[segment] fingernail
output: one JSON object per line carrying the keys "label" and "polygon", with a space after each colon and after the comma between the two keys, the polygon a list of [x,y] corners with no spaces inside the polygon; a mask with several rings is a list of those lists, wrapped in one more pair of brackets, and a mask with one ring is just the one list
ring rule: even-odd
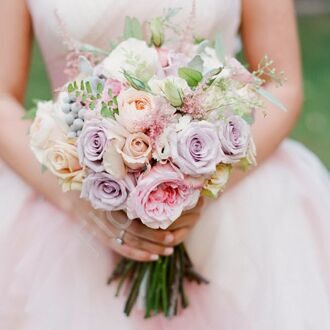
{"label": "fingernail", "polygon": [[170,234],[168,234],[165,238],[165,243],[171,243],[174,239],[174,235]]}
{"label": "fingernail", "polygon": [[159,256],[155,254],[154,254],[150,256],[150,260],[154,260],[154,261],[159,259]]}
{"label": "fingernail", "polygon": [[164,250],[164,254],[167,255],[171,255],[174,251],[175,250],[171,247],[166,248]]}

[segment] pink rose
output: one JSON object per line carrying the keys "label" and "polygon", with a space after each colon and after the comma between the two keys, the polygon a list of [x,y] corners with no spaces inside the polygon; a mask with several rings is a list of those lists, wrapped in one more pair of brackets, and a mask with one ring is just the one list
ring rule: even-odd
{"label": "pink rose", "polygon": [[178,169],[169,163],[165,164],[158,164],[151,169],[147,174],[142,174],[138,180],[137,185],[130,195],[127,202],[127,214],[130,219],[140,218],[142,222],[147,226],[154,229],[166,229],[181,215],[183,211],[190,209],[196,206],[200,195],[200,190],[204,183],[199,180],[185,177]]}

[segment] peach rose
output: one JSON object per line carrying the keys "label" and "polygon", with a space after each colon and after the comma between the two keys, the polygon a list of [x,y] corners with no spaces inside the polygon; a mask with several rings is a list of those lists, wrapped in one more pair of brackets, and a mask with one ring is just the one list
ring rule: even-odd
{"label": "peach rose", "polygon": [[143,133],[139,132],[139,133],[130,134],[127,138],[124,146],[121,152],[121,154],[126,165],[128,168],[135,170],[142,168],[150,161],[151,157],[152,149],[151,142],[149,137]]}
{"label": "peach rose", "polygon": [[146,92],[136,90],[131,88],[120,93],[118,97],[118,108],[119,112],[116,118],[119,123],[125,127],[130,133],[134,133],[139,131],[138,124],[147,120],[156,110],[156,101],[152,95]]}

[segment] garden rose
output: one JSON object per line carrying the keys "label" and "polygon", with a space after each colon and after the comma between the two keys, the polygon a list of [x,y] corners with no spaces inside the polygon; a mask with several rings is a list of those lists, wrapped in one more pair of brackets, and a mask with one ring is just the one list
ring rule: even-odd
{"label": "garden rose", "polygon": [[129,38],[118,45],[102,63],[100,69],[107,77],[118,80],[124,83],[126,80],[122,73],[125,70],[135,77],[145,82],[146,82],[153,76],[154,76],[160,67],[157,52],[154,48],[148,47],[145,41]]}
{"label": "garden rose", "polygon": [[57,105],[50,101],[48,102],[38,102],[37,106],[37,110],[36,117],[30,128],[30,142],[31,148],[39,162],[42,163],[43,159],[44,151],[56,141],[66,141],[68,127],[57,117]]}
{"label": "garden rose", "polygon": [[149,171],[139,177],[137,185],[130,195],[127,202],[127,214],[130,219],[140,218],[145,225],[151,228],[158,229],[158,228],[165,229],[169,227],[183,212],[196,206],[200,195],[200,189],[204,183],[184,176],[179,170],[169,163],[163,164],[159,163]]}
{"label": "garden rose", "polygon": [[208,175],[212,174],[216,170],[216,166],[220,161],[220,151],[215,144],[218,139],[216,128],[213,124],[205,121],[200,121],[198,122],[191,122],[184,128],[180,131],[169,134],[169,141],[172,161],[178,166],[183,173],[193,176]]}
{"label": "garden rose", "polygon": [[104,170],[103,162],[103,154],[104,154],[108,139],[107,132],[109,128],[109,124],[106,120],[92,119],[84,125],[82,132],[77,141],[78,151],[80,162],[96,172],[100,172]]}
{"label": "garden rose", "polygon": [[52,145],[52,146],[45,150],[43,161],[43,164],[56,176],[61,180],[63,191],[76,190],[81,190],[82,182],[86,174],[85,169],[80,165],[78,157],[77,150],[76,146],[65,142],[58,141]]}
{"label": "garden rose", "polygon": [[239,162],[243,158],[247,156],[251,138],[250,126],[246,122],[245,120],[240,117],[235,115],[231,115],[219,123],[218,128],[218,135],[220,142],[221,146],[222,162],[228,164]]}
{"label": "garden rose", "polygon": [[135,184],[133,179],[129,174],[123,180],[117,179],[111,175],[105,172],[100,172],[98,173],[92,173],[87,176],[83,183],[81,197],[86,199],[90,201],[92,205],[95,209],[100,209],[105,211],[109,211],[122,210],[126,208],[126,204],[128,196],[131,190],[133,190]]}
{"label": "garden rose", "polygon": [[224,164],[220,164],[216,166],[216,171],[214,172],[209,180],[207,180],[203,188],[202,193],[205,197],[206,196],[213,198],[217,198],[219,193],[224,190],[225,187],[229,179],[231,171],[231,165]]}
{"label": "garden rose", "polygon": [[118,97],[118,109],[119,113],[116,116],[117,121],[122,125],[127,128],[130,133],[134,133],[139,131],[137,124],[146,120],[156,111],[156,99],[149,93],[143,91],[139,91],[131,88],[120,93]]}
{"label": "garden rose", "polygon": [[150,161],[151,157],[152,149],[151,142],[149,137],[143,133],[139,132],[139,133],[130,134],[127,138],[124,146],[121,152],[121,154],[126,165],[131,169],[135,170],[143,168]]}

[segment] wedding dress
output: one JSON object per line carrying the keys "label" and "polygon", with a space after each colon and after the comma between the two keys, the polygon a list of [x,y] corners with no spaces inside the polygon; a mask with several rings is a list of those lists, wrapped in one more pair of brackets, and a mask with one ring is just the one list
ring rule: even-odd
{"label": "wedding dress", "polygon": [[[5,165],[0,165],[0,330],[32,330],[189,329],[254,330],[330,330],[330,197],[329,174],[316,157],[297,142],[285,140],[271,157],[238,186],[215,201],[206,202],[203,212],[203,216],[187,241],[187,247],[198,270],[210,280],[209,286],[189,285],[190,306],[177,317],[169,321],[161,316],[146,321],[138,307],[128,319],[123,312],[124,297],[114,298],[114,287],[105,285],[113,266],[113,254],[96,241],[79,225],[37,195]],[[55,10],[66,25],[67,32],[75,39],[101,47],[107,47],[109,40],[117,38],[121,33],[125,16],[135,16],[142,21],[162,13],[163,8],[182,7],[178,20],[189,16],[191,1],[121,0],[28,0],[35,34],[41,48],[53,89],[59,87],[66,79],[63,73],[66,50],[55,15]],[[239,47],[237,35],[240,22],[241,4],[239,0],[197,0],[196,29],[199,35],[209,37],[221,30],[227,54],[233,54]]]}

